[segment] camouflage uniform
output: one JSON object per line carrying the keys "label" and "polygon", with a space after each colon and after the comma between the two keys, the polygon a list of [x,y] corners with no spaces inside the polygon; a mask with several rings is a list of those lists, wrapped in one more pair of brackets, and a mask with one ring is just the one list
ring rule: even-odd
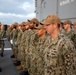
{"label": "camouflage uniform", "polygon": [[4,42],[3,38],[5,34],[5,31],[4,30],[0,30],[0,46],[1,50],[0,53],[3,53],[4,51]]}
{"label": "camouflage uniform", "polygon": [[11,41],[13,41],[12,37],[13,39],[13,30],[11,30],[10,35],[10,39],[11,46],[13,53],[14,54],[15,54],[14,51],[13,43]]}
{"label": "camouflage uniform", "polygon": [[12,37],[13,43],[13,52],[15,56],[16,58],[17,56],[17,45],[16,47],[17,43],[17,38],[19,30],[17,29],[16,28],[13,32],[12,36],[14,37]]}
{"label": "camouflage uniform", "polygon": [[19,31],[17,39],[17,51],[18,49],[17,54],[17,60],[20,60],[20,56],[21,58],[20,54],[20,50],[21,46],[20,46],[22,34],[22,31]]}
{"label": "camouflage uniform", "polygon": [[63,28],[59,31],[63,34],[66,35],[67,34],[65,30]]}
{"label": "camouflage uniform", "polygon": [[8,28],[6,32],[6,35],[9,42],[10,40],[10,34],[12,30]]}
{"label": "camouflage uniform", "polygon": [[38,51],[37,54],[37,75],[44,75],[44,49],[49,45],[50,41],[47,39],[51,38],[49,36],[45,36],[47,37],[42,40],[43,39],[39,39],[37,51]]}
{"label": "camouflage uniform", "polygon": [[70,32],[66,34],[74,43],[75,49],[76,47],[76,34],[72,29]]}
{"label": "camouflage uniform", "polygon": [[27,46],[26,45],[27,42],[26,41],[28,34],[27,36],[28,32],[26,29],[22,34],[22,36],[20,46],[21,47],[20,50],[20,58],[21,64],[24,70],[25,68],[25,67],[26,59],[25,61],[26,54],[25,50]]}
{"label": "camouflage uniform", "polygon": [[12,40],[13,36],[13,30],[11,30],[10,35],[10,40]]}
{"label": "camouflage uniform", "polygon": [[28,52],[28,59],[29,57],[28,61],[29,61],[28,65],[30,65],[28,70],[30,74],[31,75],[36,75],[37,73],[37,65],[34,61],[37,57],[37,47],[38,41],[38,37],[36,33],[36,30],[35,29],[29,32],[31,32],[30,36],[31,34],[30,41]]}
{"label": "camouflage uniform", "polygon": [[66,35],[60,34],[59,34],[57,38],[54,40],[52,42],[50,38],[50,44],[45,48],[44,53],[44,57],[45,67],[44,65],[45,69],[45,74],[43,75],[76,75],[76,61],[75,60],[76,56],[76,52],[73,44],[72,41],[69,40],[68,37],[64,36]]}
{"label": "camouflage uniform", "polygon": [[25,55],[24,53],[25,57],[24,61],[25,59],[24,63],[24,67],[25,69],[29,69],[30,65],[29,63],[30,63],[29,57],[30,59],[29,54],[29,48],[30,42],[30,38],[31,34],[30,36],[31,32],[29,31],[27,31],[26,38],[26,42],[24,43],[25,45]]}

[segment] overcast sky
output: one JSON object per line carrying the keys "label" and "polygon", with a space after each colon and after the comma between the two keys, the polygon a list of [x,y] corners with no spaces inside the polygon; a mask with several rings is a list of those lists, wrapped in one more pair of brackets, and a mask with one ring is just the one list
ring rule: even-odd
{"label": "overcast sky", "polygon": [[30,19],[35,17],[35,12],[34,14],[35,8],[35,2],[34,1],[36,0],[0,0],[0,22],[4,24],[11,24],[15,22],[22,23],[20,22],[27,21],[27,19]]}

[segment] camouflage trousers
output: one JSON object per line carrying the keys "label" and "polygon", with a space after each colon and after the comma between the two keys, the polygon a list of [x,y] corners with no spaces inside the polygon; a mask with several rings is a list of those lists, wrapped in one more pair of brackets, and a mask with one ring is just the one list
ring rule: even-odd
{"label": "camouflage trousers", "polygon": [[31,64],[31,59],[29,54],[26,54],[26,66],[29,71]]}
{"label": "camouflage trousers", "polygon": [[23,70],[28,70],[27,65],[28,67],[28,63],[26,66],[26,60],[24,59],[25,60],[20,60],[21,62],[21,64],[23,68]]}
{"label": "camouflage trousers", "polygon": [[20,50],[21,46],[19,44],[18,47],[17,59],[18,60],[20,61],[21,55],[21,48]]}
{"label": "camouflage trousers", "polygon": [[4,40],[1,40],[0,43],[0,53],[3,53],[4,51]]}
{"label": "camouflage trousers", "polygon": [[18,49],[18,47],[14,47],[14,54],[16,59],[17,59]]}
{"label": "camouflage trousers", "polygon": [[30,66],[28,70],[30,74],[31,75],[37,75],[37,62],[36,64],[37,60],[35,60],[34,55],[29,55],[29,57],[30,63],[27,63],[31,65]]}
{"label": "camouflage trousers", "polygon": [[38,57],[37,62],[37,75],[44,75],[44,62],[42,58],[40,57]]}
{"label": "camouflage trousers", "polygon": [[23,68],[24,71],[26,68],[26,61],[25,57],[26,59],[25,47],[23,46],[20,47],[22,48],[18,47],[19,48],[20,48],[18,52],[18,58],[21,62],[21,64]]}
{"label": "camouflage trousers", "polygon": [[13,53],[17,59],[18,50],[18,47],[17,47],[12,44],[11,45],[11,46]]}
{"label": "camouflage trousers", "polygon": [[27,70],[25,69],[29,70],[30,66],[30,59],[29,55],[25,54],[26,55],[22,54],[24,55],[20,58],[21,64],[23,68],[23,70]]}
{"label": "camouflage trousers", "polygon": [[15,55],[14,48],[13,44],[11,44],[11,47],[14,55]]}

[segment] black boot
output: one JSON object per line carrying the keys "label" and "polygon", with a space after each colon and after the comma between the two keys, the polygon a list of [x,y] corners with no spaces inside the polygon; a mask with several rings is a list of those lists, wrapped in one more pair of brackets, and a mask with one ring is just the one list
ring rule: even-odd
{"label": "black boot", "polygon": [[2,58],[4,56],[2,52],[1,55]]}
{"label": "black boot", "polygon": [[21,64],[21,62],[19,61],[17,61],[13,64],[16,66],[22,65]]}
{"label": "black boot", "polygon": [[0,72],[2,72],[2,69],[0,67]]}
{"label": "black boot", "polygon": [[11,58],[15,58],[14,53],[12,56],[11,54]]}
{"label": "black boot", "polygon": [[19,74],[22,75],[31,75],[27,72],[29,71],[23,71]]}

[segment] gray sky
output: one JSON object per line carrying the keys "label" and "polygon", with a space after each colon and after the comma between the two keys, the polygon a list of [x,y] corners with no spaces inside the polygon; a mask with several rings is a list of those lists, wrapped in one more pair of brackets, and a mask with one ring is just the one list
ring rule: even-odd
{"label": "gray sky", "polygon": [[15,22],[22,23],[20,22],[27,21],[27,19],[31,19],[35,17],[35,12],[34,14],[35,8],[35,2],[34,1],[36,0],[0,0],[0,22],[3,24],[11,24]]}

